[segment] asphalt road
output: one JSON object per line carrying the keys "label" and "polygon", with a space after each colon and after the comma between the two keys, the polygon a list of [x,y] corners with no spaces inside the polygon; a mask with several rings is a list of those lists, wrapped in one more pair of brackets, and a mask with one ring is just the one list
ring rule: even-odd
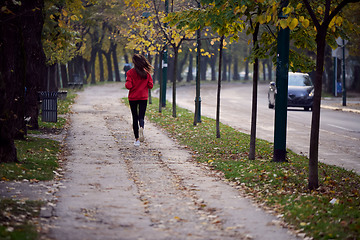
{"label": "asphalt road", "polygon": [[[321,113],[319,153],[319,161],[329,164],[336,165],[360,173],[360,155],[359,151],[360,141],[360,114],[349,112],[336,111],[322,108]],[[251,112],[252,84],[232,83],[223,83],[221,90],[221,100],[220,121],[246,133],[250,133],[251,121]],[[312,111],[304,111],[302,108],[288,108],[287,133],[287,148],[304,155],[308,156],[309,152],[311,121]],[[267,93],[268,84],[260,84],[258,90],[257,138],[263,139],[274,142],[274,121],[275,111],[268,108]],[[217,84],[210,84],[201,85],[201,114],[208,117],[215,118],[216,114],[216,104]],[[177,87],[177,105],[184,108],[194,111],[195,85]],[[172,102],[172,89],[167,90],[167,99]]]}

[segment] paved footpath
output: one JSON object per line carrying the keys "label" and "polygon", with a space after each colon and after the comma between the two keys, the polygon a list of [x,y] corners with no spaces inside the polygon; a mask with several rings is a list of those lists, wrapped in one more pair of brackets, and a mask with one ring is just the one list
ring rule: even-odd
{"label": "paved footpath", "polygon": [[244,197],[240,190],[225,181],[220,175],[193,161],[190,152],[179,145],[165,133],[149,122],[145,122],[145,142],[139,147],[133,146],[133,137],[130,111],[120,99],[128,95],[122,83],[88,87],[80,93],[73,107],[73,112],[66,142],[69,151],[64,169],[64,179],[60,182],[63,186],[57,193],[58,202],[54,207],[54,211],[47,234],[49,238],[58,240],[127,239],[275,239],[298,239],[286,228],[281,227],[281,219],[262,210]]}

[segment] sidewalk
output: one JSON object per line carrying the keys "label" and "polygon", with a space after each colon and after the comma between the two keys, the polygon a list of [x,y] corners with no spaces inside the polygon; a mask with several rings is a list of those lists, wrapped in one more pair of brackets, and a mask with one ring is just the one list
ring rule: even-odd
{"label": "sidewalk", "polygon": [[53,208],[52,215],[43,225],[47,238],[60,240],[93,239],[263,239],[298,239],[289,229],[282,227],[281,218],[266,212],[246,198],[238,188],[225,181],[221,174],[210,170],[204,165],[194,162],[189,151],[181,147],[153,124],[145,122],[145,142],[139,147],[134,147],[130,110],[119,100],[128,94],[121,83],[90,87],[81,92],[73,108],[74,113],[71,117],[71,123],[66,140],[69,152],[64,170],[63,186],[57,194],[58,203]]}
{"label": "sidewalk", "polygon": [[346,99],[346,106],[343,106],[343,101],[341,97],[333,97],[331,98],[323,98],[321,102],[321,108],[327,109],[340,111],[357,113],[360,114],[360,97],[351,97]]}

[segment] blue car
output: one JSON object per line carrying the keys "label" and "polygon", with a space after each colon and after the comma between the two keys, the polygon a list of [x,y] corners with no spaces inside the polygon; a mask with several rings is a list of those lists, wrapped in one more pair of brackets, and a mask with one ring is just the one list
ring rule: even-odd
{"label": "blue car", "polygon": [[[288,78],[288,100],[287,107],[302,107],[305,111],[309,111],[313,105],[314,87],[309,75],[305,73],[289,73]],[[277,91],[275,82],[271,82],[269,86],[268,95],[268,108],[274,108],[275,104],[276,95]]]}

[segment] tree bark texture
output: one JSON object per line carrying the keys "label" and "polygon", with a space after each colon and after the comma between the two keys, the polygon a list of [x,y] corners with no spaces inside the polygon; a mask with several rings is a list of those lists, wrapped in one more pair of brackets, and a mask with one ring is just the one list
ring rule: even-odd
{"label": "tree bark texture", "polygon": [[84,69],[85,69],[85,61],[83,57],[78,55],[73,59],[74,67],[74,74],[75,74],[80,77],[80,78],[83,82],[85,78],[86,80],[86,73]]}
{"label": "tree bark texture", "polygon": [[177,79],[180,83],[183,80],[182,75],[182,73],[184,69],[189,53],[190,52],[186,52],[184,56],[178,65],[179,70],[178,68],[177,73]]}
{"label": "tree bark texture", "polygon": [[84,83],[87,84],[89,80],[89,78],[91,75],[91,66],[90,61],[88,61],[85,59],[83,59],[84,68],[84,72],[86,77],[84,79]]}
{"label": "tree bark texture", "polygon": [[232,55],[230,54],[228,54],[227,63],[227,81],[230,82],[231,80],[231,71],[232,59]]}
{"label": "tree bark texture", "polygon": [[106,59],[107,69],[108,74],[107,79],[108,82],[112,82],[114,81],[113,76],[113,71],[111,57],[111,51],[110,48],[108,52],[102,51],[102,52],[104,55]]}
{"label": "tree bark texture", "polygon": [[[251,160],[255,160],[256,140],[256,133],[257,113],[257,95],[259,66],[259,62],[258,58],[255,58],[255,61],[253,65],[253,85],[252,104],[252,108],[251,129],[250,142],[249,159]],[[254,50],[256,51],[258,48],[258,41],[259,23],[257,23],[253,34]]]}
{"label": "tree bark texture", "polygon": [[222,36],[220,40],[219,57],[219,67],[218,80],[217,97],[217,101],[216,120],[216,137],[219,138],[220,138],[220,102],[221,84],[221,80],[222,75],[221,70],[222,72],[223,50],[223,44],[224,36]]}
{"label": "tree bark texture", "polygon": [[273,61],[269,60],[267,65],[268,71],[268,80],[271,81],[272,81],[272,62]]}
{"label": "tree bark texture", "polygon": [[56,64],[51,64],[53,65],[48,66],[48,76],[47,87],[48,91],[53,92],[57,92],[58,90],[58,88],[56,80]]}
{"label": "tree bark texture", "polygon": [[358,2],[358,0],[344,0],[339,3],[335,8],[330,11],[331,4],[330,0],[325,0],[325,8],[324,19],[322,19],[321,24],[318,20],[308,0],[303,0],[305,6],[308,11],[317,30],[316,40],[317,48],[316,65],[316,69],[314,87],[314,95],[312,111],[311,131],[310,136],[309,173],[309,181],[308,186],[311,191],[319,187],[318,178],[318,152],[320,121],[320,110],[321,98],[323,75],[324,60],[325,50],[326,36],[328,27],[332,19],[340,12],[343,7],[349,3],[354,2]]}
{"label": "tree bark texture", "polygon": [[222,81],[227,81],[227,69],[228,57],[223,48],[222,52],[223,50],[222,56],[223,54],[222,61]]}
{"label": "tree bark texture", "polygon": [[160,71],[161,73],[159,58],[160,60],[160,54],[156,54],[158,55],[155,55],[154,71],[154,76],[153,80],[155,84],[156,80],[160,85]]}
{"label": "tree bark texture", "polygon": [[[25,114],[27,117],[31,117],[28,124],[30,129],[38,129],[39,127],[38,123],[39,107],[39,96],[38,91],[45,91],[46,71],[46,67],[45,62],[46,58],[42,46],[41,37],[44,21],[42,12],[44,1],[42,0],[38,0],[34,1],[26,1],[26,5],[29,4],[28,9],[31,9],[29,13],[23,16],[23,33],[25,45],[26,63],[26,83]],[[33,9],[40,9],[37,11],[33,11]]]}
{"label": "tree bark texture", "polygon": [[[19,37],[20,33],[19,24],[20,26],[20,19],[16,18],[3,22],[7,19],[2,12],[0,16],[0,56],[8,56],[0,58],[0,122],[0,162],[18,162],[14,141],[15,129],[14,121],[16,118],[15,110],[16,87],[13,82],[15,81],[21,82],[25,77],[24,72],[25,65],[23,61],[19,61],[22,57],[21,42]],[[15,13],[20,12],[17,8]]]}
{"label": "tree bark texture", "polygon": [[173,78],[173,87],[172,92],[173,108],[172,115],[175,119],[177,115],[176,110],[176,83],[177,71],[178,53],[178,48],[176,47],[174,47],[174,62],[173,67],[174,65],[172,80]]}
{"label": "tree bark texture", "polygon": [[97,52],[97,51],[98,50],[93,47],[91,51],[90,67],[91,77],[91,84],[96,84],[96,77],[95,60]]}
{"label": "tree bark texture", "polygon": [[174,68],[174,57],[169,57],[168,55],[168,66],[167,77],[168,81],[173,82],[174,76],[173,74],[175,66]]}
{"label": "tree bark texture", "polygon": [[263,67],[263,81],[266,81],[266,67],[268,59],[262,61]]}
{"label": "tree bark texture", "polygon": [[327,75],[326,79],[323,79],[323,83],[325,80],[325,91],[328,93],[333,93],[334,85],[334,70],[333,57],[331,56],[331,52],[332,50],[330,46],[326,45],[325,49],[324,62],[325,66],[324,70],[326,71],[326,75]]}
{"label": "tree bark texture", "polygon": [[121,78],[120,73],[118,62],[118,58],[116,48],[117,50],[117,44],[112,42],[111,45],[111,49],[114,66],[115,80],[117,82],[121,82]]}
{"label": "tree bark texture", "polygon": [[201,60],[200,64],[201,64],[200,70],[201,68],[200,75],[200,79],[202,80],[206,80],[206,76],[207,64],[207,57],[201,56]]}
{"label": "tree bark texture", "polygon": [[209,61],[211,70],[211,81],[216,81],[216,63],[217,55],[215,52],[215,55],[211,57]]}
{"label": "tree bark texture", "polygon": [[75,71],[74,73],[75,66],[74,68],[75,62],[74,64],[74,59],[70,60],[72,61],[69,61],[67,65],[68,65],[68,81],[70,82],[74,82],[74,77]]}
{"label": "tree bark texture", "polygon": [[189,63],[188,68],[187,77],[186,81],[189,82],[193,80],[194,80],[193,73],[193,54],[190,53],[189,56]]}
{"label": "tree bark texture", "polygon": [[61,64],[60,66],[61,72],[61,76],[64,89],[65,88],[69,87],[68,86],[68,80],[67,69],[65,64]]}
{"label": "tree bark texture", "polygon": [[322,79],[324,62],[325,44],[326,31],[321,28],[318,31],[316,42],[317,42],[317,51],[316,68],[316,72],[314,86],[314,94],[312,112],[311,130],[310,139],[309,169],[309,189],[315,189],[319,187],[318,180],[318,149],[319,139],[320,117],[320,107],[321,101],[322,83]]}
{"label": "tree bark texture", "polygon": [[234,58],[233,72],[233,76],[232,78],[234,81],[239,80],[240,80],[240,77],[238,67],[239,62],[238,55],[235,55]]}
{"label": "tree bark texture", "polygon": [[[16,5],[11,1],[4,1],[2,6],[6,6],[13,14],[9,14],[2,12],[0,14],[0,109],[0,162],[18,162],[14,140],[14,138],[20,126],[24,126],[25,106],[30,114],[37,108],[37,92],[40,88],[40,84],[44,82],[44,66],[45,59],[41,43],[41,34],[43,23],[42,8],[43,10],[43,1],[38,0],[36,1],[25,1],[20,5]],[[37,120],[37,114],[33,117]],[[26,106],[25,103],[25,95],[26,97]]]}
{"label": "tree bark texture", "polygon": [[101,49],[98,52],[99,68],[100,80],[98,81],[103,82],[105,81],[104,72],[103,57]]}
{"label": "tree bark texture", "polygon": [[249,62],[248,57],[245,62],[245,73],[244,80],[247,81],[249,80]]}

